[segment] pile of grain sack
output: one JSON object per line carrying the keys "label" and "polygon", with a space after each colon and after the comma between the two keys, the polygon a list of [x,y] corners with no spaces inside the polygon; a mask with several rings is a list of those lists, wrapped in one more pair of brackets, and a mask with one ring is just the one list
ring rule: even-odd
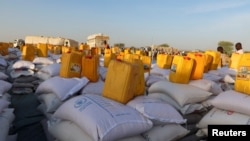
{"label": "pile of grain sack", "polygon": [[16,135],[13,135],[9,134],[9,130],[11,129],[13,121],[14,121],[15,117],[14,112],[14,108],[11,108],[11,95],[9,94],[10,88],[11,90],[12,85],[9,81],[9,76],[6,74],[7,70],[6,68],[9,66],[8,58],[1,56],[0,57],[0,126],[1,130],[0,135],[0,140],[3,141],[7,141],[12,139],[16,139]]}
{"label": "pile of grain sack", "polygon": [[[104,58],[100,58],[97,54],[83,54],[83,51],[69,51],[68,53],[56,54],[48,54],[43,56],[23,57],[12,62],[6,71],[9,76],[13,86],[11,92],[17,94],[25,94],[34,93],[41,104],[37,108],[45,115],[46,119],[42,121],[48,140],[55,140],[66,141],[71,140],[80,141],[84,138],[87,141],[169,141],[175,140],[184,141],[190,140],[195,141],[207,139],[207,125],[212,124],[246,124],[249,117],[246,95],[250,91],[244,92],[240,91],[239,88],[245,86],[244,82],[237,83],[237,70],[231,66],[241,63],[235,63],[229,67],[224,67],[218,68],[219,61],[217,52],[211,51],[204,53],[193,53],[186,56],[179,56],[159,55],[155,64],[151,64],[151,59],[142,55],[127,53],[114,54],[110,51],[105,51]],[[241,107],[231,100],[241,100]],[[146,63],[142,60],[150,60]],[[146,68],[152,68],[145,71]]]}
{"label": "pile of grain sack", "polygon": [[[208,125],[249,125],[250,114],[246,111],[249,111],[249,100],[248,96],[250,93],[249,84],[249,63],[245,60],[249,60],[250,54],[232,54],[230,64],[227,66],[219,66],[220,62],[220,53],[210,50],[203,53],[191,53],[186,56],[171,56],[162,54],[153,67],[146,83],[148,86],[148,96],[155,97],[163,99],[174,106],[181,112],[184,117],[192,117],[192,121],[195,125],[196,132],[195,136],[208,136]],[[212,61],[209,63],[208,55],[211,55]],[[199,117],[195,121],[193,117]]]}

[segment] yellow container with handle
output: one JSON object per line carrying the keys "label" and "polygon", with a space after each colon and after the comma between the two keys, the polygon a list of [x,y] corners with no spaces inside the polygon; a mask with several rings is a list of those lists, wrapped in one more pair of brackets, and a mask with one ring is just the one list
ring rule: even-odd
{"label": "yellow container with handle", "polygon": [[75,77],[80,78],[81,76],[82,60],[82,54],[77,52],[71,52],[69,53],[63,53],[61,57],[61,64],[60,73],[59,73],[61,77],[67,78],[71,78]]}
{"label": "yellow container with handle", "polygon": [[213,58],[212,64],[211,65],[209,69],[210,70],[217,70],[218,67],[220,62],[221,62],[221,53],[217,51],[212,50],[209,50],[205,51],[205,54],[211,55]]}
{"label": "yellow container with handle", "polygon": [[191,57],[175,55],[173,59],[173,60],[170,71],[169,76],[169,81],[175,83],[188,84],[190,80],[191,75],[194,63],[194,59],[190,58]]}
{"label": "yellow container with handle", "polygon": [[173,56],[172,55],[164,54],[158,54],[156,59],[156,63],[159,68],[166,69],[170,69],[172,64],[173,58]]}
{"label": "yellow container with handle", "polygon": [[22,52],[22,60],[31,61],[33,61],[35,57],[36,51],[36,47],[32,45],[27,46],[29,45],[25,45],[24,47],[23,45]]}
{"label": "yellow container with handle", "polygon": [[48,48],[47,44],[39,43],[37,45],[37,56],[40,57],[48,57]]}
{"label": "yellow container with handle", "polygon": [[250,53],[243,53],[241,57],[238,65],[236,78],[234,86],[235,90],[236,91],[246,94],[250,95]]}
{"label": "yellow container with handle", "polygon": [[125,59],[124,61],[138,66],[138,73],[137,77],[134,78],[134,81],[137,81],[135,93],[135,96],[144,95],[145,89],[145,84],[144,71],[144,67],[143,62],[139,59],[135,59],[131,58],[129,59]]}
{"label": "yellow container with handle", "polygon": [[99,79],[99,56],[97,55],[93,56],[83,56],[82,59],[82,68],[81,75],[84,77],[88,78],[90,82],[97,82]]}
{"label": "yellow container with handle", "polygon": [[136,89],[137,82],[135,80],[138,74],[138,69],[137,65],[134,65],[130,63],[122,61],[115,60],[111,60],[107,70],[106,78],[105,81],[102,96],[114,100],[123,104],[125,104],[134,98]]}
{"label": "yellow container with handle", "polygon": [[204,54],[202,53],[188,53],[187,56],[193,59],[194,59],[194,63],[190,79],[193,80],[202,79],[203,77],[204,70],[204,66],[206,62],[206,58]]}

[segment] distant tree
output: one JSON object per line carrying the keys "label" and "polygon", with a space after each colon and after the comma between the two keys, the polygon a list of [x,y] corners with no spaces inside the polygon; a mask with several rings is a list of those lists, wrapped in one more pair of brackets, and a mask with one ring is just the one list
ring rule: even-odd
{"label": "distant tree", "polygon": [[219,43],[218,41],[218,46],[222,46],[225,52],[225,54],[229,55],[230,57],[232,53],[234,48],[234,43],[233,43],[229,41],[220,41]]}
{"label": "distant tree", "polygon": [[165,43],[158,46],[162,47],[169,47],[169,45]]}

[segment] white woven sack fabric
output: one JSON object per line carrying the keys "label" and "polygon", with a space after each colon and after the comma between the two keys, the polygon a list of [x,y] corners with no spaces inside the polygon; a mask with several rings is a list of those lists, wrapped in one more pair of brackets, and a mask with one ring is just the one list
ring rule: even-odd
{"label": "white woven sack fabric", "polygon": [[212,94],[211,92],[208,92],[200,88],[195,87],[188,84],[184,84],[174,83],[167,81],[160,81],[151,85],[148,90],[148,93],[165,93],[167,94],[177,102],[181,107],[187,104],[191,104],[201,102],[209,98]]}
{"label": "white woven sack fabric", "polygon": [[237,72],[237,70],[226,67],[221,67],[223,68],[218,69],[218,73],[219,72],[221,76],[228,75],[232,76],[236,76]]}
{"label": "white woven sack fabric", "polygon": [[210,74],[217,75],[219,76],[221,73],[217,70],[219,69],[215,70],[210,70],[206,73]]}
{"label": "white woven sack fabric", "polygon": [[163,77],[159,75],[154,75],[150,74],[147,78],[148,79],[145,79],[146,86],[149,87],[154,83],[160,81],[166,81],[166,78]]}
{"label": "white woven sack fabric", "polygon": [[4,80],[8,79],[9,76],[2,72],[0,72],[0,80]]}
{"label": "white woven sack fabric", "polygon": [[211,81],[211,85],[212,83],[210,91],[213,95],[217,95],[221,93],[222,91],[223,93],[223,90],[221,86],[221,83],[220,83],[209,80],[210,81]]}
{"label": "white woven sack fabric", "polygon": [[0,80],[0,97],[4,95],[3,94],[7,92],[11,89],[12,85],[12,84],[4,80]]}
{"label": "white woven sack fabric", "polygon": [[86,85],[89,81],[86,77],[78,78],[64,78],[57,76],[56,76],[42,82],[37,88],[35,92],[35,94],[39,95],[40,94],[48,93],[52,93],[56,94],[59,99],[63,101],[72,96],[75,94]]}
{"label": "white woven sack fabric", "polygon": [[180,139],[189,133],[190,131],[178,124],[168,124],[160,126],[155,126],[149,130],[143,133],[142,135],[146,140],[147,141],[178,141],[176,140]]}
{"label": "white woven sack fabric", "polygon": [[204,79],[201,79],[197,80],[191,80],[189,84],[193,86],[195,86],[199,88],[203,89],[210,92],[214,95],[217,95],[221,93],[222,91],[223,93],[222,87],[221,89],[221,84],[219,82],[211,81],[213,80]]}
{"label": "white woven sack fabric", "polygon": [[51,76],[47,73],[46,73],[39,71],[35,73],[34,76],[35,76],[41,80],[43,80],[44,81],[49,79],[53,77]]}
{"label": "white woven sack fabric", "polygon": [[198,111],[204,108],[204,106],[203,105],[199,103],[187,104],[183,106],[181,106],[173,99],[168,95],[164,93],[149,93],[148,96],[154,98],[160,99],[171,105],[176,109],[183,115],[189,114],[195,111]]}
{"label": "white woven sack fabric", "polygon": [[10,104],[10,102],[4,99],[0,99],[0,115],[4,110],[4,109],[8,108],[8,107]]}
{"label": "white woven sack fabric", "polygon": [[14,108],[8,108],[4,109],[2,113],[1,112],[0,117],[4,118],[8,120],[9,124],[12,124],[13,120],[14,122],[15,117],[14,112]]}
{"label": "white woven sack fabric", "polygon": [[[52,123],[52,125],[49,120],[48,125],[48,130],[50,134],[54,136],[57,140],[64,141],[82,141],[84,138],[84,141],[94,141],[91,137],[74,123],[71,121],[70,121],[63,120],[56,123]],[[138,135],[136,136],[128,137],[123,139],[119,139],[115,141],[146,141],[142,136]]]}
{"label": "white woven sack fabric", "polygon": [[85,86],[83,87],[79,93],[83,95],[86,94],[93,94],[102,95],[103,90],[104,86],[104,82],[100,77],[99,80],[96,82],[90,82]]}
{"label": "white woven sack fabric", "polygon": [[167,78],[169,76],[170,70],[171,69],[165,69],[159,68],[157,65],[151,69],[150,72],[151,75],[159,75],[165,78]]}
{"label": "white woven sack fabric", "polygon": [[236,112],[225,110],[223,110],[215,107],[212,109],[206,114],[203,117],[199,122],[197,125],[198,128],[207,128],[209,124],[210,125],[249,125],[250,123],[250,116],[246,115]]}
{"label": "white woven sack fabric", "polygon": [[50,134],[58,140],[63,141],[83,141],[84,138],[84,141],[95,141],[92,138],[77,125],[73,122],[72,121],[62,120],[63,121],[54,122],[56,123],[48,121],[48,130]]}
{"label": "white woven sack fabric", "polygon": [[38,99],[40,102],[40,103],[44,104],[45,108],[45,112],[51,113],[56,111],[58,108],[63,102],[64,101],[62,101],[58,98],[56,94],[52,93],[47,93],[49,94],[44,94],[38,95]]}
{"label": "white woven sack fabric", "polygon": [[13,69],[25,69],[23,68],[28,69],[34,70],[35,68],[35,64],[33,62],[24,60],[19,60],[15,62],[12,66]]}
{"label": "white woven sack fabric", "polygon": [[0,97],[1,99],[11,102],[11,95],[8,93],[4,93],[2,97]]}
{"label": "white woven sack fabric", "polygon": [[34,64],[40,64],[49,65],[55,63],[51,58],[45,57],[35,57],[33,61]]}
{"label": "white woven sack fabric", "polygon": [[223,79],[223,77],[216,74],[210,73],[204,73],[203,75],[203,79],[212,80],[210,81],[218,82]]}
{"label": "white woven sack fabric", "polygon": [[221,93],[217,96],[211,100],[210,101],[210,102],[213,106],[221,109],[234,111],[237,112],[248,115],[250,116],[250,95],[245,94],[240,92],[238,92],[234,90],[229,90]]}
{"label": "white woven sack fabric", "polygon": [[7,66],[7,62],[4,58],[0,56],[0,66],[6,67]]}
{"label": "white woven sack fabric", "polygon": [[21,76],[33,76],[34,75],[34,71],[30,69],[26,70],[22,70],[14,69],[15,70],[11,70],[10,74],[11,78],[17,78]]}
{"label": "white woven sack fabric", "polygon": [[235,77],[229,76],[231,75],[226,74],[223,78],[223,81],[226,83],[234,84],[235,82]]}
{"label": "white woven sack fabric", "polygon": [[95,141],[115,141],[122,138],[138,135],[152,128],[152,122],[137,111],[130,107],[107,98],[97,95],[87,94],[83,96],[82,95],[76,96],[68,100],[61,105],[54,114],[54,117],[59,119],[68,120],[73,122],[77,125],[85,132]]}
{"label": "white woven sack fabric", "polygon": [[37,72],[36,71],[35,76],[37,76],[39,79],[46,80],[50,78],[55,76],[59,76],[61,64],[55,63],[54,64],[48,65],[42,68]]}
{"label": "white woven sack fabric", "polygon": [[141,135],[137,135],[137,136],[128,137],[121,139],[115,140],[118,141],[146,141]]}
{"label": "white woven sack fabric", "polygon": [[204,79],[199,79],[197,80],[191,80],[189,81],[189,85],[191,85],[202,89],[206,91],[210,91],[211,87],[212,87],[212,85],[211,81]]}
{"label": "white woven sack fabric", "polygon": [[99,71],[100,78],[104,81],[106,79],[107,69],[106,67],[102,66],[100,66],[98,71]]}
{"label": "white woven sack fabric", "polygon": [[146,96],[138,96],[133,99],[129,101],[126,105],[127,105],[135,109],[141,113],[146,117],[152,121],[154,125],[163,125],[171,123],[175,123],[180,124],[186,123],[186,121],[182,116],[173,106],[162,100],[157,98]]}
{"label": "white woven sack fabric", "polygon": [[60,76],[59,75],[61,64],[55,63],[53,64],[51,64],[46,66],[39,70],[41,72],[42,72],[46,73],[52,77],[56,76]]}

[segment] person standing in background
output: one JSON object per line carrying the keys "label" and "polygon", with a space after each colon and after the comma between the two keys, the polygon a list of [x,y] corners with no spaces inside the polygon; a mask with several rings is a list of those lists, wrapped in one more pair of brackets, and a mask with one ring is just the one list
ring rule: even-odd
{"label": "person standing in background", "polygon": [[105,50],[106,49],[110,49],[110,47],[106,40],[103,41],[104,45]]}
{"label": "person standing in background", "polygon": [[230,61],[230,59],[228,55],[224,53],[224,48],[220,46],[218,48],[217,46],[217,51],[220,52],[221,56],[221,61],[218,66],[219,67],[228,66]]}
{"label": "person standing in background", "polygon": [[242,46],[243,45],[239,42],[235,44],[235,49],[236,49],[235,53],[243,54],[244,52]]}

